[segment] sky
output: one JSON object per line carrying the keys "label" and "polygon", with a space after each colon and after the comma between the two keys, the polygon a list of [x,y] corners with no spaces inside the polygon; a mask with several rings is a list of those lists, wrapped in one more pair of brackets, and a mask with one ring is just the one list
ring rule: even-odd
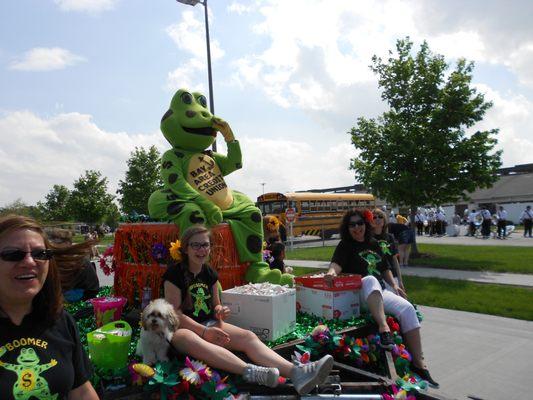
{"label": "sky", "polygon": [[[417,1],[283,0],[208,0],[215,115],[228,121],[243,150],[243,168],[226,177],[229,187],[244,192],[253,200],[263,192],[283,192],[354,185],[354,172],[349,169],[350,159],[356,155],[348,133],[359,117],[375,118],[385,111],[376,77],[369,68],[372,55],[387,57],[398,39],[410,36],[417,48],[425,39],[434,53],[443,54],[452,68],[459,57],[475,62],[473,85],[494,104],[474,130],[499,128],[497,149],[503,149],[503,167],[533,162],[533,29],[533,2],[526,0]],[[0,207],[19,199],[29,205],[43,199],[55,183],[71,187],[86,169],[98,170],[109,179],[109,191],[114,195],[119,181],[125,179],[126,162],[134,148],[155,145],[162,153],[170,148],[158,127],[176,89],[187,88],[208,94],[204,9],[200,3],[194,7],[167,0],[2,0],[0,6]],[[225,152],[225,144],[220,137],[217,142],[219,152]]]}

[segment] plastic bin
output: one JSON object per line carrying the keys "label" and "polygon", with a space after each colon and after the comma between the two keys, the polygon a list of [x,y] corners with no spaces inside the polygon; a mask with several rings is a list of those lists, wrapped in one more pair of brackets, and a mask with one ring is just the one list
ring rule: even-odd
{"label": "plastic bin", "polygon": [[90,300],[94,308],[95,319],[96,321],[96,326],[100,327],[110,322],[120,320],[122,314],[122,310],[126,302],[126,298],[122,297],[103,297],[101,298],[95,298]]}
{"label": "plastic bin", "polygon": [[89,353],[90,358],[94,365],[101,368],[112,369],[116,369],[126,367],[128,360],[128,354],[130,345],[132,330],[129,324],[124,321],[114,321],[103,326],[87,334]]}

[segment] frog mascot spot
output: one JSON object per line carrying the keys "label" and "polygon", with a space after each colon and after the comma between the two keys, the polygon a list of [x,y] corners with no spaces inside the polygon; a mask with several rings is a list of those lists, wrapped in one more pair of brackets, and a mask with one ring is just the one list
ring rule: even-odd
{"label": "frog mascot spot", "polygon": [[[173,148],[164,153],[161,163],[161,172],[165,188],[151,194],[148,205],[151,218],[174,222],[182,233],[193,224],[204,224],[211,227],[225,220],[230,226],[241,262],[251,262],[244,278],[250,282],[267,282],[293,285],[293,275],[283,274],[278,270],[270,270],[269,265],[262,260],[263,229],[261,212],[244,194],[229,189],[224,179],[225,176],[242,167],[242,158],[240,146],[227,122],[212,115],[207,108],[206,96],[196,92],[192,93],[185,89],[179,89],[172,98],[169,110],[163,116],[161,122],[161,131]],[[215,140],[218,131],[222,134],[227,144],[227,156],[207,150]]]}
{"label": "frog mascot spot", "polygon": [[46,379],[41,376],[41,373],[57,365],[56,359],[51,359],[50,363],[38,365],[40,360],[33,348],[22,348],[17,360],[18,364],[13,364],[5,363],[0,360],[0,367],[13,372],[17,375],[17,379],[13,386],[13,398],[17,400],[28,400],[33,398],[42,399],[53,400],[57,399],[58,394],[52,395]]}

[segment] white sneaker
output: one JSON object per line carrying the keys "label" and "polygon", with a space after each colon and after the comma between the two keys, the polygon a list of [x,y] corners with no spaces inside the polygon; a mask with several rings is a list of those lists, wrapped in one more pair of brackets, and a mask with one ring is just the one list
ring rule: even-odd
{"label": "white sneaker", "polygon": [[301,395],[306,394],[312,390],[317,385],[323,383],[329,374],[332,368],[334,360],[331,355],[326,355],[317,361],[305,364],[301,364],[294,367],[291,377],[295,390]]}
{"label": "white sneaker", "polygon": [[245,381],[253,383],[257,383],[261,385],[273,388],[277,386],[279,381],[279,370],[276,368],[265,367],[259,366],[252,364],[247,364],[244,372],[243,377]]}

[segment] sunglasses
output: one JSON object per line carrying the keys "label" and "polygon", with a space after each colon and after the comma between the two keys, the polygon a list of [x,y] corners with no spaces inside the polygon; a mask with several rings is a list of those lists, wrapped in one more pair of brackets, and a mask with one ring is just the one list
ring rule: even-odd
{"label": "sunglasses", "polygon": [[22,261],[26,256],[28,252],[35,261],[45,261],[50,260],[53,256],[52,250],[48,249],[38,249],[27,252],[19,249],[15,249],[11,250],[5,250],[0,253],[0,257],[3,261],[16,262]]}
{"label": "sunglasses", "polygon": [[349,222],[348,225],[350,227],[362,226],[366,224],[365,223],[363,220],[359,220],[355,222]]}
{"label": "sunglasses", "polygon": [[197,242],[193,242],[189,244],[192,249],[194,250],[198,250],[202,248],[207,250],[208,249],[210,248],[210,242],[199,243]]}
{"label": "sunglasses", "polygon": [[373,217],[375,219],[384,219],[384,216],[379,214],[374,214]]}

